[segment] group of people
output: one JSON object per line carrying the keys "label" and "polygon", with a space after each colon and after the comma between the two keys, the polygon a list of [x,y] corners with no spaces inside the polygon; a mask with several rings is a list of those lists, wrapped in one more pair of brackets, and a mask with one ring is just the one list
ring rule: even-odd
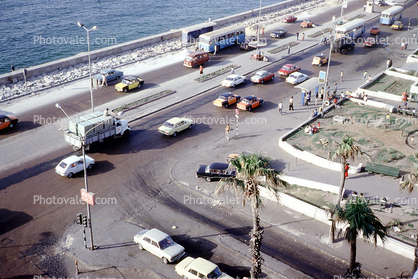
{"label": "group of people", "polygon": [[305,133],[308,134],[312,135],[318,132],[319,132],[320,121],[319,123],[318,121],[318,126],[315,126],[315,124],[309,125],[306,126],[304,130]]}

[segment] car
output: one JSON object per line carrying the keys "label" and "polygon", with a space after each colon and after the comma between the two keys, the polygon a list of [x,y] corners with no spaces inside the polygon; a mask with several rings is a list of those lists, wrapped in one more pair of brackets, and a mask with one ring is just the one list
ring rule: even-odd
{"label": "car", "polygon": [[15,117],[10,115],[0,115],[0,130],[2,130],[8,128],[12,129],[17,124],[19,120]]}
{"label": "car", "polygon": [[240,49],[248,51],[251,50],[255,49],[255,47],[251,46],[250,42],[257,41],[257,37],[255,36],[250,36],[245,38],[245,41],[240,44]]}
{"label": "car", "polygon": [[202,51],[198,51],[190,53],[184,58],[183,65],[187,67],[194,68],[198,67],[200,65],[205,65],[210,61],[209,54],[208,52]]}
{"label": "car", "polygon": [[102,69],[100,73],[94,76],[93,78],[99,81],[99,83],[101,83],[104,75],[106,76],[106,81],[109,82],[113,81],[114,80],[120,80],[122,77],[124,72],[112,69]]}
{"label": "car", "polygon": [[374,5],[380,6],[384,6],[385,4],[386,3],[382,0],[374,0]]}
{"label": "car", "polygon": [[168,120],[161,126],[158,129],[159,132],[167,136],[171,136],[176,137],[179,132],[192,128],[193,121],[192,120],[188,118],[183,118],[175,117]]}
{"label": "car", "polygon": [[373,37],[369,37],[364,41],[363,46],[366,47],[372,47],[376,46],[376,39]]}
{"label": "car", "polygon": [[314,56],[312,63],[312,65],[316,65],[321,66],[324,64],[328,63],[328,57],[322,54]]}
{"label": "car", "polygon": [[236,171],[227,164],[225,163],[221,163],[215,162],[208,165],[199,165],[198,169],[196,172],[196,177],[199,178],[203,178],[207,181],[209,182],[213,180],[219,180],[223,178],[235,177],[236,175]]}
{"label": "car", "polygon": [[314,23],[313,21],[309,19],[306,19],[299,25],[303,28],[308,28],[312,27]]}
{"label": "car", "polygon": [[246,82],[246,78],[245,76],[235,75],[237,74],[234,74],[227,76],[223,82],[221,84],[222,86],[229,87],[234,87],[240,84],[244,84]]}
{"label": "car", "polygon": [[274,80],[275,75],[273,73],[263,70],[261,71],[257,71],[255,75],[251,77],[251,81],[255,83],[264,83],[265,81]]}
{"label": "car", "polygon": [[391,27],[391,29],[396,30],[401,30],[403,27],[403,25],[401,21],[395,21]]}
{"label": "car", "polygon": [[301,67],[291,64],[285,64],[278,72],[278,74],[281,76],[287,76],[294,72],[301,70]]}
{"label": "car", "polygon": [[335,39],[331,45],[331,51],[343,54],[343,55],[348,53],[349,52],[354,50],[355,46],[355,44],[352,37],[343,36],[336,39]]}
{"label": "car", "polygon": [[373,26],[370,31],[370,35],[376,35],[380,34],[380,28],[376,26]]}
{"label": "car", "polygon": [[222,272],[217,265],[205,259],[199,257],[195,259],[195,258],[191,257],[187,257],[175,266],[175,270],[181,277],[191,279],[232,279],[234,278]]}
{"label": "car", "polygon": [[123,80],[115,85],[115,89],[120,92],[122,92],[122,91],[126,93],[128,91],[136,88],[140,88],[144,83],[144,80],[138,77],[134,76],[124,76]]}
{"label": "car", "polygon": [[176,261],[183,257],[185,248],[179,244],[173,241],[171,237],[167,234],[155,228],[149,230],[143,230],[135,235],[133,240],[138,246],[140,250],[146,250],[149,252],[162,259],[165,264],[171,263]]}
{"label": "car", "polygon": [[280,20],[284,23],[286,23],[295,22],[297,19],[298,18],[292,15],[287,15]]}
{"label": "car", "polygon": [[288,32],[284,29],[282,28],[278,28],[276,29],[272,32],[270,33],[270,37],[273,38],[280,38],[284,37],[287,33]]}
{"label": "car", "polygon": [[222,107],[227,108],[231,105],[236,103],[239,102],[239,101],[241,97],[238,95],[233,94],[229,92],[221,94],[213,103],[214,105],[218,107]]}
{"label": "car", "polygon": [[265,101],[263,99],[256,97],[253,95],[243,98],[237,105],[237,108],[242,110],[246,110],[250,111],[254,108],[255,108],[262,105],[261,104]]}
{"label": "car", "polygon": [[296,85],[308,79],[308,75],[298,72],[294,73],[293,73],[286,78],[286,82]]}
{"label": "car", "polygon": [[[83,156],[79,156],[73,155],[64,159],[56,166],[55,171],[58,174],[64,177],[68,177],[70,178],[75,174],[79,172],[84,171]],[[86,161],[86,169],[92,169],[93,165],[95,164],[95,160],[89,156],[85,155]]]}

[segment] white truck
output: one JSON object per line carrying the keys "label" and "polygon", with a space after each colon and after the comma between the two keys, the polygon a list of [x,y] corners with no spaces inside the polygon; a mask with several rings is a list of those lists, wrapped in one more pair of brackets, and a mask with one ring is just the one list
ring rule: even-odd
{"label": "white truck", "polygon": [[84,143],[85,150],[94,149],[92,146],[96,147],[99,143],[109,139],[120,138],[118,137],[128,138],[131,130],[127,120],[122,120],[112,115],[104,115],[103,112],[98,111],[96,112],[82,116],[74,120],[70,120],[68,130],[65,130],[64,135],[65,140],[72,145],[74,149],[81,149]]}

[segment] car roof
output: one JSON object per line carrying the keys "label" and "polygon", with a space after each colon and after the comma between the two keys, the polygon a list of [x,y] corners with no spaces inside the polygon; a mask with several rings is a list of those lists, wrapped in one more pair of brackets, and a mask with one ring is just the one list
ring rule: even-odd
{"label": "car roof", "polygon": [[273,31],[287,31],[283,28],[277,28]]}
{"label": "car roof", "polygon": [[294,67],[296,65],[292,64],[286,64],[282,67],[288,66],[286,67]]}
{"label": "car roof", "polygon": [[113,69],[103,69],[102,68],[101,73],[108,73],[113,71],[117,71]]}
{"label": "car roof", "polygon": [[9,116],[2,114],[1,116],[0,114],[0,118],[2,118],[9,117]]}
{"label": "car roof", "polygon": [[187,56],[192,56],[201,54],[205,54],[209,52],[206,51],[197,51],[187,54]]}
{"label": "car roof", "polygon": [[128,80],[132,80],[138,78],[137,76],[127,75],[129,76],[124,76],[124,79]]}
{"label": "car roof", "polygon": [[268,73],[268,71],[264,70],[259,70],[261,71],[257,71],[256,74],[256,75],[259,74],[264,73]]}
{"label": "car roof", "polygon": [[219,96],[221,96],[228,97],[233,95],[235,95],[230,92],[226,92],[228,93],[224,93]]}
{"label": "car roof", "polygon": [[177,117],[173,117],[175,118],[172,118],[166,121],[167,122],[174,124],[178,123],[179,122],[184,120],[184,118]]}
{"label": "car roof", "polygon": [[62,162],[64,162],[68,164],[74,163],[75,162],[81,159],[77,156],[75,155],[71,155],[73,156],[70,156],[62,160]]}
{"label": "car roof", "polygon": [[200,258],[197,258],[189,264],[188,268],[192,268],[197,271],[206,275],[213,271],[217,266],[217,265],[205,259],[198,257]]}
{"label": "car roof", "polygon": [[209,166],[210,169],[217,169],[221,170],[226,169],[230,166],[229,165],[225,163],[213,162],[215,163],[211,163]]}
{"label": "car roof", "polygon": [[247,96],[243,99],[252,100],[257,99],[257,97],[255,96],[250,95],[248,96]]}
{"label": "car roof", "polygon": [[163,240],[169,236],[169,235],[155,228],[152,229],[145,233],[145,236],[147,236],[158,242],[162,241]]}
{"label": "car roof", "polygon": [[239,75],[233,74],[228,76],[229,78],[240,77]]}
{"label": "car roof", "polygon": [[325,57],[325,55],[321,54],[317,55],[313,56],[315,57]]}
{"label": "car roof", "polygon": [[295,75],[299,76],[302,75],[306,75],[304,74],[299,72],[295,72],[290,75]]}

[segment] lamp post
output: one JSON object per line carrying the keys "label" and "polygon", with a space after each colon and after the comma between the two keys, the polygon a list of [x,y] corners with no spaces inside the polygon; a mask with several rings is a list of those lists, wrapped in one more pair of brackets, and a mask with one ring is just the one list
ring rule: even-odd
{"label": "lamp post", "polygon": [[87,29],[82,22],[77,22],[77,25],[80,27],[84,28],[87,32],[87,36],[88,52],[89,66],[89,70],[90,82],[89,80],[90,86],[91,104],[92,108],[92,112],[94,112],[93,96],[92,83],[92,77],[91,64],[90,49],[89,36],[89,32],[93,30],[97,30],[98,29],[97,26],[93,26],[91,29]]}

